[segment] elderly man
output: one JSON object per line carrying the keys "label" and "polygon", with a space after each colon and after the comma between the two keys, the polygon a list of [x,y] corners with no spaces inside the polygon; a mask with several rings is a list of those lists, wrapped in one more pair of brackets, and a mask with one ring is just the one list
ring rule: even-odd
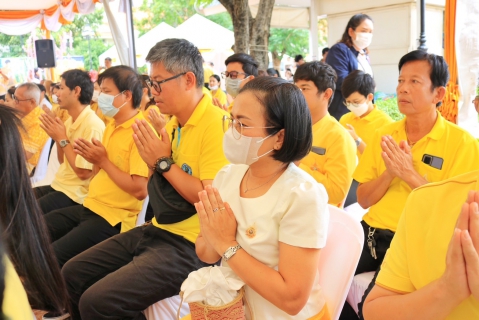
{"label": "elderly man", "polygon": [[40,99],[40,90],[36,84],[32,83],[24,83],[16,88],[14,96],[15,108],[20,112],[20,116],[25,130],[21,130],[22,137],[27,163],[27,167],[30,173],[37,164],[42,150],[49,137],[47,133],[40,127],[40,115],[43,114],[43,110],[39,107]]}
{"label": "elderly man", "polygon": [[[179,293],[181,284],[190,272],[206,265],[196,256],[194,244],[200,230],[198,217],[192,204],[199,201],[198,192],[211,184],[216,174],[227,162],[222,149],[223,129],[221,118],[227,113],[212,104],[211,99],[202,94],[203,80],[202,56],[194,45],[183,39],[167,39],[158,43],[151,49],[146,58],[151,64],[149,83],[156,103],[162,114],[172,115],[171,119],[161,131],[161,141],[144,121],[136,121],[134,138],[141,156],[150,168],[152,174],[148,186],[150,200],[155,216],[151,223],[118,235],[88,250],[69,261],[62,270],[72,302],[73,319],[145,319],[141,311],[156,302]],[[175,204],[170,211],[168,203]],[[170,199],[166,203],[160,199]]]}
{"label": "elderly man", "polygon": [[[357,268],[356,273],[371,271],[378,273],[386,252],[397,228],[399,220],[407,199],[412,190],[429,183],[440,181],[471,171],[479,169],[479,144],[469,133],[444,119],[436,109],[444,97],[446,85],[449,77],[448,66],[442,57],[417,49],[405,55],[400,59],[397,91],[399,111],[405,115],[404,119],[378,130],[370,145],[366,149],[353,176],[360,183],[357,190],[358,203],[364,208],[369,208],[361,223],[363,227],[365,238],[363,251]],[[363,297],[363,301],[373,286],[375,278]]]}

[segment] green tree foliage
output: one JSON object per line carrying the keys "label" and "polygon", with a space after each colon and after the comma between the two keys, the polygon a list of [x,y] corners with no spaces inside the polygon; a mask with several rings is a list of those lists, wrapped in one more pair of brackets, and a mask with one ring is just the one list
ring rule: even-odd
{"label": "green tree foliage", "polygon": [[0,33],[0,57],[4,58],[5,57],[26,57],[26,53],[24,49],[25,42],[29,35],[16,36],[12,36]]}
{"label": "green tree foliage", "polygon": [[309,47],[309,30],[298,29],[272,28],[270,30],[269,45],[269,49],[272,54],[274,67],[278,68],[284,55],[294,56],[298,54],[307,54]]}

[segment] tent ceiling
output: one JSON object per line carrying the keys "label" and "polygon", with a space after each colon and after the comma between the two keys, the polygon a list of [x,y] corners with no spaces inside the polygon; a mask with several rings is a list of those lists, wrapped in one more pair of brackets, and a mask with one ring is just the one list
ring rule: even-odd
{"label": "tent ceiling", "polygon": [[4,0],[0,0],[0,9],[3,10],[39,10],[49,8],[53,6],[58,4],[58,0],[24,0],[18,1]]}

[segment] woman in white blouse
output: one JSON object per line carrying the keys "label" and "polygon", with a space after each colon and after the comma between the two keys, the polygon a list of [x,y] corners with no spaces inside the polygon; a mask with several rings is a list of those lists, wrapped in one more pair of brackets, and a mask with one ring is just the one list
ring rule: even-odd
{"label": "woman in white blouse", "polygon": [[325,246],[329,216],[327,205],[328,198],[324,187],[293,163],[308,154],[312,143],[311,120],[307,105],[300,90],[295,86],[282,79],[269,77],[261,77],[251,81],[244,86],[235,100],[230,118],[224,117],[225,133],[223,146],[226,157],[232,164],[224,167],[217,175],[212,186],[199,193],[200,201],[195,204],[200,220],[201,232],[196,241],[196,252],[201,260],[208,263],[215,263],[222,257],[222,265],[231,268],[245,283],[245,290],[251,313],[254,319],[330,319],[318,280],[318,265],[320,249]]}

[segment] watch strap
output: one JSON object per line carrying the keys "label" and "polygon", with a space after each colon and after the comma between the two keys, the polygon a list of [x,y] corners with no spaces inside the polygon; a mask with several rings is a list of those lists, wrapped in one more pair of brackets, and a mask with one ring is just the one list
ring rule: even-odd
{"label": "watch strap", "polygon": [[361,145],[362,140],[359,136],[355,141],[357,147],[359,147],[360,143]]}
{"label": "watch strap", "polygon": [[68,140],[60,140],[59,144],[61,148],[63,148],[67,146],[69,143],[70,145],[70,141]]}
{"label": "watch strap", "polygon": [[230,247],[226,250],[222,257],[225,261],[228,261],[238,250],[242,248],[239,244],[238,245]]}
{"label": "watch strap", "polygon": [[[161,157],[157,159],[154,165],[153,171],[154,170],[155,170],[160,173],[168,172],[170,170],[171,166],[174,162],[172,158],[168,157]],[[159,165],[162,161],[166,161],[168,164],[168,165],[165,169],[161,169]]]}

